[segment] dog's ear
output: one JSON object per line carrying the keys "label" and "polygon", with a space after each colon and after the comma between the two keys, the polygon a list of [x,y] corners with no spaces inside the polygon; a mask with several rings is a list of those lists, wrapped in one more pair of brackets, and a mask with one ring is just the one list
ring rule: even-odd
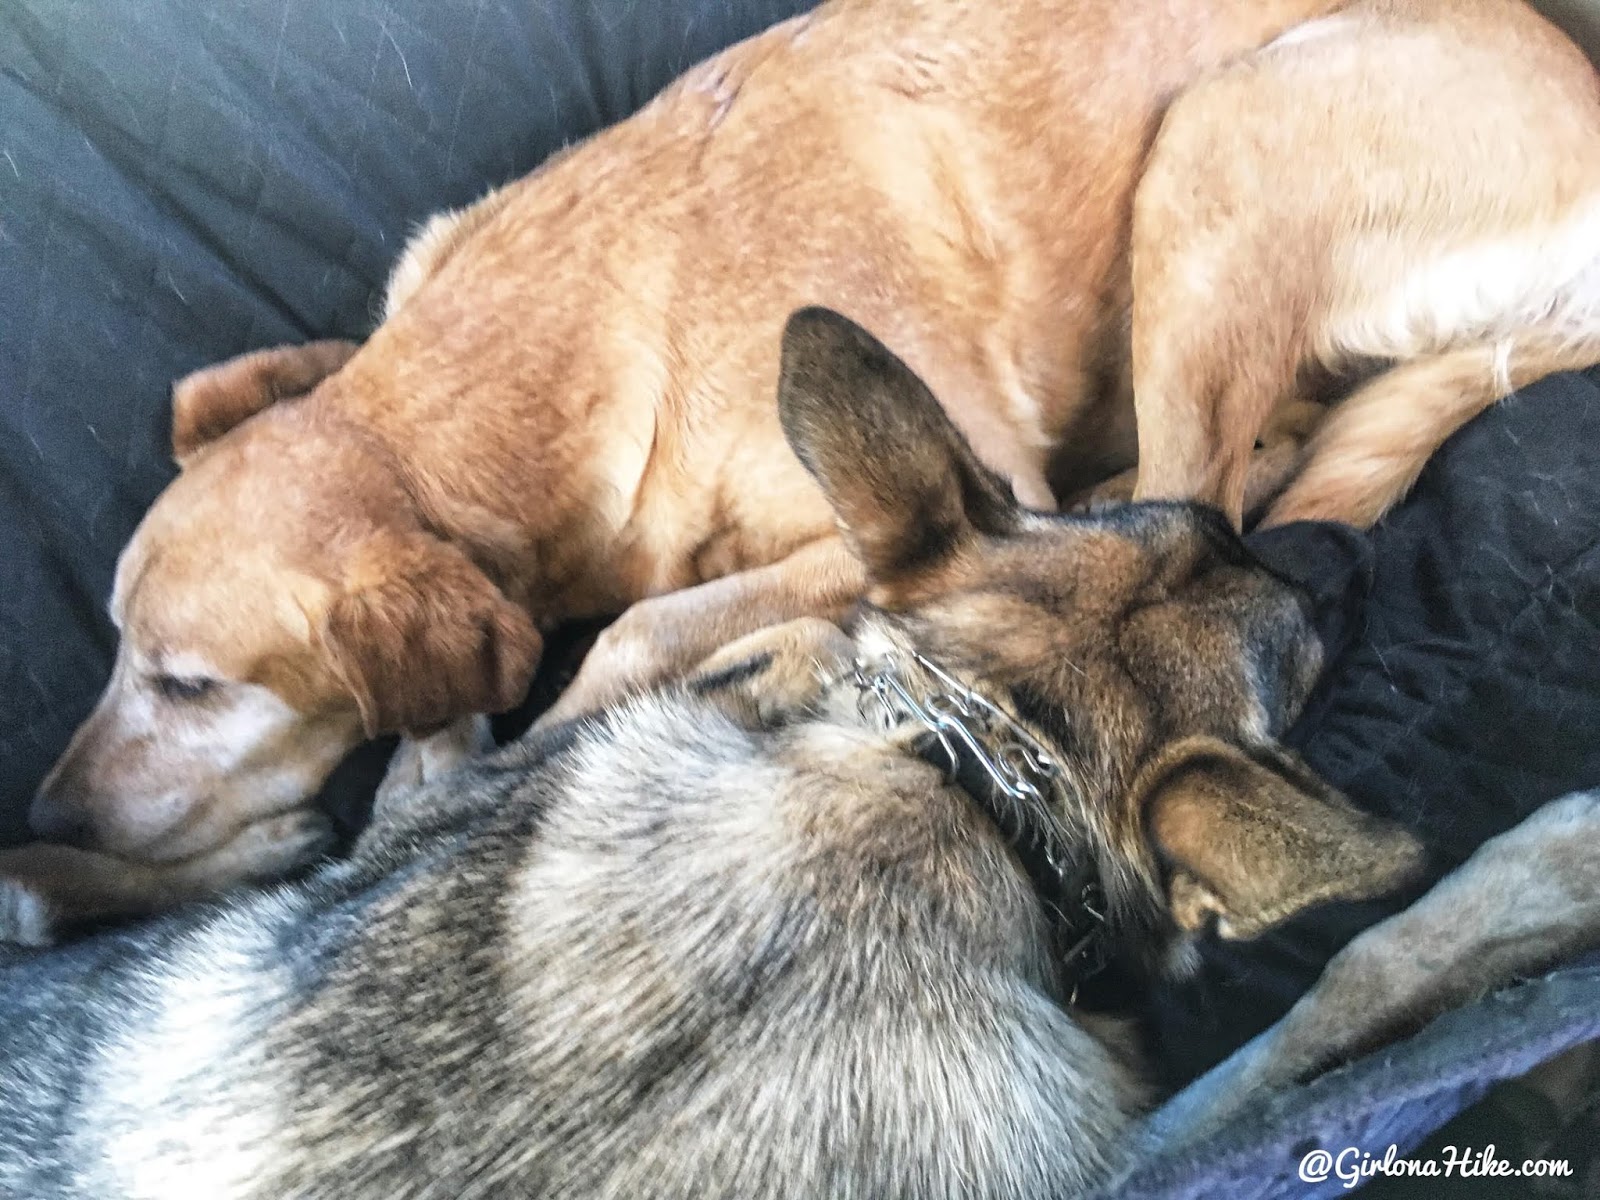
{"label": "dog's ear", "polygon": [[1148,835],[1169,873],[1170,912],[1180,928],[1196,932],[1215,918],[1217,933],[1227,938],[1251,938],[1310,905],[1326,901],[1366,899],[1404,885],[1420,869],[1424,856],[1420,844],[1401,827],[1363,813],[1283,750],[1248,753],[1211,737],[1193,737],[1172,745],[1144,773],[1138,786]]}
{"label": "dog's ear", "polygon": [[872,583],[888,583],[937,568],[975,533],[1001,534],[1014,527],[1018,509],[1007,485],[979,461],[924,383],[881,342],[849,319],[824,308],[805,308],[791,315],[783,334],[778,399],[781,423],[790,445],[821,486]]}
{"label": "dog's ear", "polygon": [[460,549],[422,532],[398,534],[384,532],[369,538],[356,553],[343,592],[328,606],[319,630],[336,672],[355,699],[368,737],[397,732],[422,735],[469,714],[501,712],[515,706],[525,695],[541,655],[542,640],[527,612],[510,601]]}
{"label": "dog's ear", "polygon": [[332,340],[258,350],[197,371],[174,383],[172,398],[172,444],[174,459],[182,466],[199,450],[256,413],[280,401],[305,394],[343,366],[359,347],[353,342]]}

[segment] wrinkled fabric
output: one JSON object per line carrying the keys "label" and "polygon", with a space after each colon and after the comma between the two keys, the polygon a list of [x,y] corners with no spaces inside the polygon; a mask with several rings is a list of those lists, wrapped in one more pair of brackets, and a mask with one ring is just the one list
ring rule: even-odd
{"label": "wrinkled fabric", "polygon": [[[691,63],[811,4],[809,0],[181,0],[8,0],[0,6],[0,776],[0,843],[22,840],[27,800],[105,683],[115,639],[104,610],[117,553],[173,471],[168,440],[170,381],[200,366],[266,345],[330,336],[362,338],[373,326],[384,280],[411,229],[435,211],[473,201],[490,187],[526,173],[554,150],[630,113]],[[345,807],[364,784],[354,778],[333,789]]]}
{"label": "wrinkled fabric", "polygon": [[[1442,1017],[1405,1042],[1328,1073],[1310,1083],[1262,1097],[1242,1109],[1223,1129],[1193,1142],[1185,1138],[1185,1125],[1226,1089],[1231,1061],[1175,1098],[1149,1121],[1144,1135],[1150,1142],[1128,1172],[1102,1191],[1098,1200],[1258,1200],[1337,1196],[1350,1190],[1338,1170],[1358,1166],[1364,1156],[1383,1161],[1391,1145],[1397,1156],[1437,1161],[1441,1172],[1448,1160],[1440,1148],[1417,1150],[1424,1137],[1479,1098],[1498,1080],[1515,1077],[1574,1045],[1600,1037],[1600,963],[1592,961],[1515,986]],[[1419,1196],[1483,1195],[1473,1187],[1485,1181],[1441,1176],[1385,1179],[1403,1194]],[[1516,1152],[1515,1167],[1524,1159],[1507,1144],[1509,1129],[1494,1130],[1503,1157]],[[1533,1185],[1512,1178],[1511,1195]],[[1320,1163],[1312,1156],[1319,1151],[1333,1158]],[[1482,1152],[1490,1139],[1471,1147]]]}
{"label": "wrinkled fabric", "polygon": [[[115,644],[104,610],[116,554],[173,469],[168,456],[168,386],[186,371],[262,345],[369,332],[386,272],[416,222],[528,170],[556,148],[632,111],[683,68],[719,47],[811,5],[804,0],[336,0],[8,0],[0,19],[0,843],[23,840],[27,800],[106,680]],[[1600,374],[1546,380],[1471,424],[1428,467],[1413,498],[1371,535],[1307,524],[1256,536],[1255,548],[1314,594],[1329,667],[1290,741],[1363,807],[1407,822],[1430,844],[1434,878],[1547,799],[1600,782],[1600,475],[1589,463],[1600,436]],[[1122,1195],[1300,1195],[1272,1190],[1303,1137],[1420,1137],[1499,1077],[1595,1030],[1600,988],[1591,967],[1560,975],[1456,1014],[1381,1057],[1267,1104],[1192,1159],[1152,1159]],[[1176,1086],[1210,1068],[1281,1015],[1347,938],[1409,897],[1325,908],[1252,945],[1207,945],[1198,977],[1157,997],[1149,1014],[1165,1076]],[[356,812],[382,760],[381,749],[357,756],[328,789],[334,811]]]}

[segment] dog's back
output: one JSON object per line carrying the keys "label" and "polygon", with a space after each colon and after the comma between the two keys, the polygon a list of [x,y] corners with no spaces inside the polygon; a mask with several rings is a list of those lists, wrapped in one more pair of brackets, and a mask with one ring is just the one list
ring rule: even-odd
{"label": "dog's back", "polygon": [[[1126,1070],[1059,1007],[1039,973],[1042,937],[1032,895],[983,821],[953,799],[925,807],[926,763],[862,763],[858,748],[756,736],[703,702],[683,697],[641,705],[563,757],[469,769],[447,818],[419,805],[425,825],[308,883],[0,971],[9,1053],[0,1065],[0,1194],[41,1198],[165,1195],[387,1197],[418,1193],[466,1196],[1044,1195],[1078,1190],[1108,1165],[1104,1157],[1136,1101]],[[862,777],[862,789],[818,788],[818,757]]]}
{"label": "dog's back", "polygon": [[[464,233],[436,223],[398,269],[390,316],[339,380],[328,401],[400,449],[425,496],[454,492],[440,512],[486,512],[524,534],[564,541],[548,554],[607,555],[605,570],[571,571],[559,583],[591,589],[598,574],[623,595],[557,594],[546,558],[504,565],[541,611],[591,610],[773,561],[832,530],[826,506],[782,445],[771,404],[781,323],[793,309],[823,300],[876,332],[926,378],[985,461],[1010,479],[1025,503],[1054,507],[1047,470],[1070,492],[1132,462],[1134,433],[1125,397],[1128,225],[1132,193],[1167,101],[1198,76],[1345,0],[1216,0],[1176,6],[1104,0],[1001,0],[974,6],[906,0],[836,0],[699,64],[642,111],[463,213]],[[500,470],[473,472],[469,497],[449,470],[463,437]],[[518,335],[504,322],[508,313],[536,326],[538,337]]]}

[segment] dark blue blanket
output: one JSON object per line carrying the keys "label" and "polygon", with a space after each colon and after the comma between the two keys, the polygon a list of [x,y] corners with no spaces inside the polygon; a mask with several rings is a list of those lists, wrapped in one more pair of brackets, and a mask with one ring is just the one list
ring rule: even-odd
{"label": "dark blue blanket", "polygon": [[[268,343],[366,332],[385,273],[413,223],[529,169],[555,148],[629,112],[691,61],[809,4],[807,0],[337,0],[10,0],[0,7],[0,769],[0,842],[21,839],[27,797],[103,684],[114,644],[103,610],[116,553],[171,471],[167,443],[167,386],[190,369]],[[1600,383],[1588,374],[1544,382],[1472,425],[1428,470],[1413,500],[1372,536],[1306,526],[1258,538],[1257,547],[1318,594],[1331,668],[1293,738],[1319,770],[1366,807],[1404,819],[1431,843],[1437,874],[1545,800],[1600,781],[1600,474],[1590,464],[1600,437]],[[1299,1194],[1289,1171],[1302,1145],[1412,1143],[1496,1079],[1596,1030],[1600,985],[1592,968],[1560,976],[1456,1015],[1381,1057],[1267,1104],[1203,1147],[1152,1160],[1123,1191],[1137,1196]],[[1404,899],[1321,911],[1252,946],[1210,946],[1199,978],[1158,998],[1149,1014],[1165,1074],[1179,1085],[1223,1058],[1283,1012],[1340,944]],[[335,781],[329,803],[358,807],[370,754]]]}
{"label": "dark blue blanket", "polygon": [[[1497,1177],[1484,1172],[1482,1154],[1493,1144],[1512,1171],[1520,1171],[1526,1159],[1516,1127],[1489,1128],[1483,1141],[1472,1142],[1470,1132],[1446,1147],[1417,1148],[1427,1135],[1483,1095],[1494,1082],[1521,1074],[1577,1043],[1600,1037],[1600,962],[1593,961],[1510,988],[1479,1003],[1443,1016],[1408,1041],[1328,1074],[1303,1087],[1258,1098],[1217,1134],[1189,1143],[1185,1126],[1228,1091],[1231,1061],[1191,1086],[1153,1116],[1144,1135],[1148,1143],[1134,1168],[1101,1195],[1146,1200],[1252,1200],[1339,1195],[1374,1177],[1362,1168],[1393,1157],[1434,1164],[1438,1174],[1383,1175],[1381,1184],[1397,1195],[1436,1196],[1532,1195],[1535,1185],[1519,1176]],[[1574,1174],[1551,1181],[1553,1194],[1575,1198],[1600,1195],[1600,1162],[1591,1142],[1555,1138],[1556,1150],[1535,1157],[1567,1162]]]}

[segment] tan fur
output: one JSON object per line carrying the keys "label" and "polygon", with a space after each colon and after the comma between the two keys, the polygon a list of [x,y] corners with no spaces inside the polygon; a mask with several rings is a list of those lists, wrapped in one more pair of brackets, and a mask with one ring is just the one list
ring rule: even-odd
{"label": "tan fur", "polygon": [[1463,424],[1511,391],[1551,373],[1584,367],[1600,359],[1600,335],[1576,338],[1557,333],[1538,332],[1519,335],[1497,345],[1476,345],[1404,364],[1372,381],[1340,404],[1313,435],[1292,485],[1271,505],[1264,523],[1281,524],[1337,512],[1356,525],[1371,525],[1404,496],[1433,452]]}
{"label": "tan fur", "polygon": [[509,193],[502,188],[492,190],[478,201],[461,209],[444,211],[429,218],[411,238],[390,275],[384,298],[383,317],[387,321],[403,306],[423,283],[477,230],[504,205]]}
{"label": "tan fur", "polygon": [[[1135,200],[1133,255],[1133,378],[1139,413],[1140,497],[1194,498],[1216,503],[1240,521],[1255,435],[1308,369],[1401,363],[1391,375],[1379,375],[1309,448],[1300,475],[1267,519],[1333,519],[1369,525],[1403,494],[1436,446],[1465,421],[1519,384],[1552,370],[1588,365],[1600,354],[1600,115],[1595,71],[1572,44],[1527,8],[1494,0],[1373,0],[1303,28],[1187,91],[1168,112]],[[1251,196],[1259,209],[1238,220],[1240,196]]]}
{"label": "tan fur", "polygon": [[275,403],[306,394],[346,363],[359,347],[353,342],[330,340],[305,345],[263,349],[193,373],[174,385],[172,401],[172,445],[174,458],[182,465],[207,445],[253,415]]}
{"label": "tan fur", "polygon": [[[183,428],[224,432],[198,453],[181,438],[186,471],[157,502],[123,557],[113,607],[124,637],[116,681],[45,787],[34,816],[40,830],[139,858],[198,854],[309,793],[362,731],[418,733],[516,698],[551,623],[635,607],[591,656],[556,715],[579,713],[692,664],[720,643],[767,622],[847,609],[863,581],[819,491],[782,440],[773,403],[780,325],[796,306],[823,301],[873,329],[924,378],[981,457],[1025,503],[1044,508],[1143,458],[1140,494],[1212,499],[1240,519],[1252,445],[1306,368],[1436,356],[1507,340],[1528,369],[1574,359],[1518,354],[1554,320],[1585,331],[1587,286],[1600,258],[1600,115],[1593,72],[1572,47],[1513,0],[1210,0],[1177,6],[1116,0],[836,0],[698,65],[638,114],[468,208],[429,222],[394,273],[384,322],[360,351],[304,397],[262,407],[261,361],[237,363],[248,400],[187,386]],[[1430,444],[1482,400],[1445,411],[1407,387],[1383,407],[1430,428],[1382,434],[1410,451],[1369,488],[1347,485],[1373,450],[1334,425],[1274,513],[1363,518],[1389,500]],[[240,688],[265,688],[304,720],[233,751],[185,748],[165,735],[223,713]],[[355,591],[412,597],[413,621],[369,623],[352,639],[346,618]],[[448,588],[430,589],[418,538],[453,548]],[[148,712],[159,752],[125,754],[128,707]],[[1298,440],[1276,447],[1259,498],[1275,493],[1298,457]],[[167,698],[182,670],[217,682],[204,705]],[[1522,259],[1567,263],[1561,279],[1505,272]]]}

